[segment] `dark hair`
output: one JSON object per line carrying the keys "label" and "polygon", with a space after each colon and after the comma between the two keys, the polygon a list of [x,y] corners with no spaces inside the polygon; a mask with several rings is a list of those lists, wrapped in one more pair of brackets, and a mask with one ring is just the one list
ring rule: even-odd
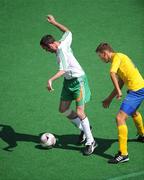
{"label": "dark hair", "polygon": [[97,54],[99,51],[101,53],[105,50],[107,50],[111,52],[115,52],[114,51],[111,46],[107,43],[100,43],[98,47],[96,49]]}
{"label": "dark hair", "polygon": [[42,37],[40,42],[40,46],[41,45],[47,46],[55,41],[54,37],[51,35],[46,35]]}

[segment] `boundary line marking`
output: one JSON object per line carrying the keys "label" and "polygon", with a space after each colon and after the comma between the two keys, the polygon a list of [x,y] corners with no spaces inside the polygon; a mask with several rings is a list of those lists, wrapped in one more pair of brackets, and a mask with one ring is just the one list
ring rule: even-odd
{"label": "boundary line marking", "polygon": [[140,172],[131,173],[129,174],[116,177],[107,179],[108,180],[122,180],[128,178],[135,177],[141,175],[143,175],[144,173],[144,171],[140,171]]}

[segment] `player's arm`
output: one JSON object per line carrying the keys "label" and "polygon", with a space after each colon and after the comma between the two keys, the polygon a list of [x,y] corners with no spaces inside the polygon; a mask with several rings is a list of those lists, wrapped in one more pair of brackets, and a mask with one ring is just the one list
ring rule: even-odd
{"label": "player's arm", "polygon": [[54,90],[52,86],[53,81],[59,78],[65,74],[65,71],[63,70],[59,70],[57,73],[48,80],[48,86],[47,84],[48,91],[53,91]]}
{"label": "player's arm", "polygon": [[115,72],[110,72],[110,76],[114,86],[116,90],[116,94],[117,92],[116,96],[118,100],[121,99],[122,95],[121,88],[120,88],[117,76]]}
{"label": "player's arm", "polygon": [[[108,108],[113,99],[117,94],[117,91],[115,87],[112,92],[110,94],[102,103],[103,103],[103,107],[106,108]],[[124,85],[124,83],[119,77],[118,82],[120,88],[121,90]]]}
{"label": "player's arm", "polygon": [[[115,87],[114,89],[109,96],[110,101],[111,100],[117,95],[117,91]],[[120,79],[119,78],[118,83],[121,90],[124,84],[124,82]]]}
{"label": "player's arm", "polygon": [[47,21],[51,23],[53,25],[59,29],[63,32],[67,32],[70,31],[68,28],[56,21],[54,17],[52,15],[48,15],[47,17]]}
{"label": "player's arm", "polygon": [[102,103],[103,103],[103,107],[106,108],[108,108],[112,100],[116,95],[117,99],[120,99],[122,95],[121,88],[123,87],[124,83],[121,79],[118,78],[117,73],[119,67],[121,62],[121,58],[120,60],[119,56],[116,56],[113,60],[110,71],[110,76],[114,86],[114,89],[108,97],[108,98],[105,99]]}
{"label": "player's arm", "polygon": [[[117,95],[117,91],[115,87],[108,97],[108,98],[111,102],[113,98]],[[118,83],[121,90],[124,84],[124,82],[120,79],[119,78]]]}

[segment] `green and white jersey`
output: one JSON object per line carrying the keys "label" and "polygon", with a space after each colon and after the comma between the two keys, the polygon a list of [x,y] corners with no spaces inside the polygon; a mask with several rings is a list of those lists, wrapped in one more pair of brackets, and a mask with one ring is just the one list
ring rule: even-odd
{"label": "green and white jersey", "polygon": [[59,66],[59,70],[64,70],[65,72],[64,77],[67,79],[72,79],[74,78],[83,76],[85,74],[82,68],[74,56],[71,48],[72,38],[72,33],[70,32],[65,32],[60,41],[61,43],[58,48],[57,53],[56,51],[57,61]]}

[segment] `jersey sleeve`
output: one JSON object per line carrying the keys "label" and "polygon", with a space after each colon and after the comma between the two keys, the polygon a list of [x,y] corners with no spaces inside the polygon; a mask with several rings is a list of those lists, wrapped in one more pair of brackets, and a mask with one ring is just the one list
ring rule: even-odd
{"label": "jersey sleeve", "polygon": [[111,65],[110,72],[112,72],[117,73],[119,66],[120,66],[121,60],[119,56],[115,56],[113,60]]}
{"label": "jersey sleeve", "polygon": [[63,70],[66,71],[68,67],[67,59],[66,58],[64,53],[62,49],[61,49],[59,53],[59,60],[58,64],[59,66],[59,70]]}
{"label": "jersey sleeve", "polygon": [[69,31],[68,31],[64,33],[60,41],[67,46],[69,46],[70,48],[72,41],[72,33]]}

